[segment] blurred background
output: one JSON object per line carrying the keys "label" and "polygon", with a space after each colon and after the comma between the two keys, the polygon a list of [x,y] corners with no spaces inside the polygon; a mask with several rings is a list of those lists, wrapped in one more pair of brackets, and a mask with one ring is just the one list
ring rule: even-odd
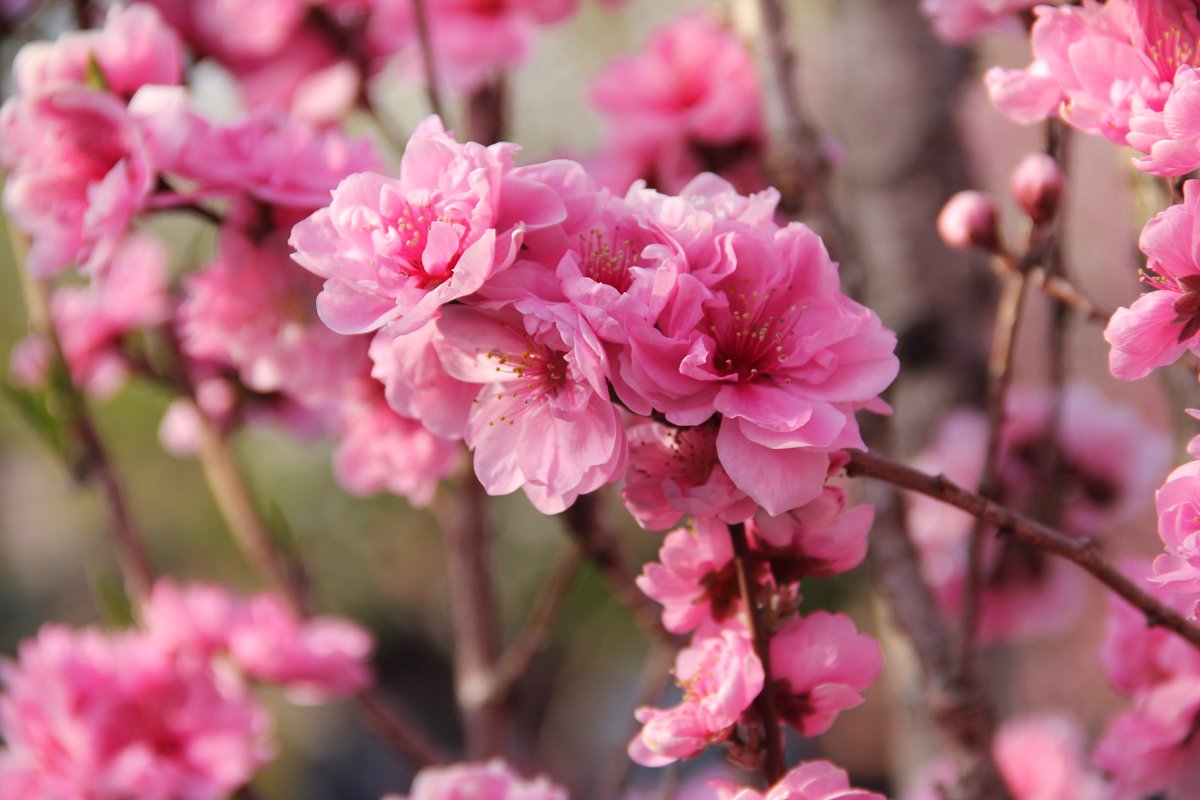
{"label": "blurred background", "polygon": [[[1027,45],[1019,38],[989,40],[974,52],[936,41],[914,0],[789,0],[790,35],[799,55],[803,102],[839,155],[833,186],[838,213],[850,236],[841,258],[862,299],[900,334],[902,373],[891,397],[896,413],[887,451],[907,457],[926,444],[932,425],[955,405],[981,405],[994,282],[984,259],[947,251],[934,230],[935,215],[952,192],[970,186],[989,189],[1002,204],[1006,234],[1020,241],[1026,221],[1006,195],[1007,176],[1021,156],[1042,146],[1042,128],[1020,128],[991,109],[978,78],[986,66],[1027,64]],[[360,619],[377,635],[379,677],[451,752],[461,740],[454,712],[446,582],[436,508],[416,511],[397,498],[352,499],[330,477],[330,445],[258,428],[239,433],[234,444],[261,506],[279,510],[313,574],[318,607]],[[519,688],[518,764],[549,773],[581,798],[610,797],[623,780],[636,703],[669,701],[662,658],[649,662],[653,646],[590,566],[583,565],[573,582],[552,639]],[[0,399],[0,647],[7,655],[48,620],[87,625],[102,618],[90,587],[117,577],[98,496],[72,479],[10,402]],[[170,457],[159,446],[156,429],[170,398],[153,386],[136,382],[94,409],[156,563],[180,580],[210,580],[251,592],[261,586],[234,547],[194,462]],[[603,131],[583,89],[614,55],[638,50],[652,29],[685,10],[714,5],[696,0],[635,0],[617,9],[584,2],[577,17],[539,33],[531,59],[511,73],[510,139],[523,145],[529,160],[594,153]],[[836,580],[805,585],[807,608],[841,608],[884,641],[888,665],[864,705],[843,715],[830,733],[813,742],[790,741],[794,755],[823,753],[850,770],[857,784],[885,791],[895,766],[939,748],[920,709],[910,653],[872,589],[869,566]],[[1078,283],[1107,308],[1128,303],[1136,296],[1136,230],[1163,202],[1110,144],[1075,135],[1070,144],[1065,257]],[[297,707],[278,701],[280,754],[258,785],[267,798],[359,800],[406,789],[411,774],[346,706]],[[1075,710],[1095,731],[1115,704],[1094,657],[1102,634],[1103,596],[1089,584],[1089,611],[1068,635],[1026,646],[989,650],[986,670],[1003,715],[1057,706]],[[557,558],[569,544],[559,520],[542,517],[518,494],[491,503],[500,612],[508,639],[519,630]],[[1167,417],[1173,378],[1124,386],[1108,377],[1100,329],[1077,322],[1070,330],[1069,371],[1187,440],[1192,422]],[[401,142],[427,111],[419,86],[384,77],[373,87],[385,124]],[[1049,313],[1036,296],[1018,347],[1018,385],[1045,381]],[[28,328],[10,248],[0,249],[0,352],[6,353]],[[605,507],[637,564],[653,556],[661,540],[636,528],[613,494]],[[197,225],[171,219],[164,227],[180,264],[198,264],[211,246]],[[1110,552],[1153,554],[1157,549],[1148,497],[1144,515],[1107,541]],[[632,784],[653,796],[717,761],[666,770],[631,769]],[[224,79],[218,73],[204,78],[210,102],[220,104]],[[9,37],[0,51],[6,74],[20,39]],[[38,24],[51,35],[66,23],[50,14]],[[352,125],[387,142],[371,121],[357,118]],[[768,98],[769,125],[779,131],[779,108]],[[755,4],[727,3],[735,15]]]}

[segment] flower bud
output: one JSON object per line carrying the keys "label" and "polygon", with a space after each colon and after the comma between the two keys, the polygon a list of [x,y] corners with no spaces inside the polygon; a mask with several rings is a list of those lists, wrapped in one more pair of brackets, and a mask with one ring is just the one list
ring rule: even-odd
{"label": "flower bud", "polygon": [[946,204],[938,216],[937,227],[940,236],[949,247],[961,249],[976,247],[992,252],[999,250],[999,237],[997,229],[997,212],[993,201],[986,195],[977,191],[962,191],[953,196]]}
{"label": "flower bud", "polygon": [[1035,224],[1043,224],[1050,221],[1057,212],[1065,185],[1065,175],[1057,160],[1051,156],[1044,153],[1031,153],[1024,158],[1013,172],[1010,185],[1013,196]]}

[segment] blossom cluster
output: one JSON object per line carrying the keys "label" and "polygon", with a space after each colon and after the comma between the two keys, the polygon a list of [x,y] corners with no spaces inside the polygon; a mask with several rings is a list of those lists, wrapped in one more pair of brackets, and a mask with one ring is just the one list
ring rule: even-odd
{"label": "blossom cluster", "polygon": [[358,692],[371,682],[366,662],[373,646],[368,632],[338,616],[302,620],[275,595],[263,594],[243,600],[214,585],[178,586],[166,580],[156,583],[141,612],[140,624],[127,630],[71,629],[52,623],[21,645],[17,660],[0,665],[0,730],[6,746],[0,752],[0,797],[54,798],[87,797],[102,800],[124,798],[218,800],[244,786],[273,755],[270,712],[254,697],[253,684],[276,685],[301,702],[317,702]]}

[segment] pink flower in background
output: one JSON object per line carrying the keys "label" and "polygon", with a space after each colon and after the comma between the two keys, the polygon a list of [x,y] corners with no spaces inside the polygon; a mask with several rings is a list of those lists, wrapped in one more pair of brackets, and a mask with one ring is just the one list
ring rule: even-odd
{"label": "pink flower in background", "polygon": [[776,696],[782,719],[805,736],[816,736],[828,730],[839,713],[862,704],[861,694],[874,682],[882,667],[883,659],[881,648],[871,637],[857,632],[854,625],[846,616],[818,612],[806,617],[794,616],[772,636],[770,644],[771,673],[776,685]]}
{"label": "pink flower in background", "polygon": [[[51,313],[62,350],[74,382],[89,394],[101,398],[110,396],[123,385],[130,369],[123,349],[125,338],[139,329],[158,325],[168,320],[167,275],[167,253],[157,240],[144,234],[131,234],[118,248],[106,273],[95,277],[90,286],[65,286],[54,291],[51,300]],[[21,378],[25,384],[43,386],[48,378],[49,356],[44,339],[35,334],[20,344],[13,360],[35,358],[37,365],[29,368]]]}
{"label": "pink flower in background", "polygon": [[764,794],[754,790],[742,788],[728,780],[712,781],[712,785],[717,789],[718,800],[886,800],[881,795],[863,790],[853,789],[845,771],[825,760],[804,761],[793,768]]}
{"label": "pink flower in background", "polygon": [[746,192],[764,187],[761,161],[765,138],[759,75],[753,58],[738,35],[705,10],[680,16],[654,33],[643,52],[615,60],[593,83],[590,100],[609,121],[611,138],[602,156],[600,170],[608,186],[621,193],[635,180],[643,177],[665,192],[679,191],[698,173],[710,171],[726,174]]}
{"label": "pink flower in background", "polygon": [[5,184],[4,204],[14,223],[32,237],[32,246],[25,263],[31,273],[45,278],[73,264],[88,273],[98,273],[107,267],[119,242],[124,238],[134,214],[142,209],[155,180],[143,138],[123,104],[111,95],[79,85],[61,84],[29,97],[17,96],[9,99],[0,110],[0,164],[12,170]]}
{"label": "pink flower in background", "polygon": [[186,135],[171,159],[161,165],[161,170],[195,182],[203,195],[243,192],[264,203],[310,212],[329,204],[331,190],[350,174],[379,169],[382,161],[370,140],[364,137],[351,139],[335,128],[321,128],[274,110],[252,112],[230,124],[214,125],[184,107],[176,109],[175,117],[167,121],[175,130]]}
{"label": "pink flower in background", "polygon": [[1064,715],[1044,714],[1007,720],[997,731],[992,747],[997,767],[1015,800],[1106,800],[1109,796],[1105,781],[1086,766],[1084,732],[1073,720]]}
{"label": "pink flower in background", "polygon": [[[1110,595],[1108,601],[1108,616],[1105,637],[1100,653],[1100,658],[1109,681],[1118,692],[1130,695],[1181,675],[1200,676],[1200,651],[1174,633],[1164,628],[1148,626],[1144,613],[1115,595]],[[1194,604],[1194,599],[1172,591],[1155,581],[1150,563],[1127,559],[1121,568],[1139,586],[1169,607],[1186,614]]]}
{"label": "pink flower in background", "polygon": [[693,527],[677,529],[666,536],[657,562],[648,562],[636,580],[637,586],[652,599],[663,605],[663,626],[672,633],[686,633],[706,622],[722,622],[737,610],[740,601],[737,577],[733,567],[733,546],[725,522],[701,518],[696,520]]}
{"label": "pink flower in background", "polygon": [[347,381],[368,370],[366,337],[347,337],[332,332],[318,320],[313,306],[322,283],[290,261],[288,251],[278,237],[256,243],[227,225],[218,238],[216,261],[184,277],[184,299],[179,310],[179,329],[182,348],[189,357],[233,366],[246,386],[261,393],[282,392],[311,409],[323,410],[338,401]]}
{"label": "pink flower in background", "polygon": [[684,514],[698,518],[715,517],[727,522],[743,521],[754,513],[757,504],[734,485],[718,460],[716,447],[717,425],[709,424],[679,429],[648,421],[629,429],[629,465],[622,494],[626,507],[643,528],[661,530],[676,524]]}
{"label": "pink flower in background", "polygon": [[0,667],[5,692],[0,697],[0,729],[7,747],[0,751],[0,793],[3,797],[174,800],[221,800],[249,781],[272,754],[266,741],[270,720],[235,674],[215,671],[206,661],[170,653],[137,632],[106,634],[92,628],[76,631],[46,625],[35,638],[22,643],[18,660]]}
{"label": "pink flower in background", "polygon": [[200,55],[214,55],[222,61],[235,61],[272,56],[286,48],[292,41],[306,14],[306,0],[144,0],[158,9],[169,24],[174,27]]}
{"label": "pink flower in background", "polygon": [[1184,202],[1168,208],[1147,223],[1138,244],[1148,258],[1143,280],[1152,290],[1138,299],[1128,308],[1120,308],[1114,314],[1105,331],[1105,338],[1111,346],[1109,368],[1114,377],[1123,380],[1134,380],[1144,377],[1156,368],[1172,363],[1188,349],[1200,354],[1200,262],[1196,257],[1197,235],[1193,221],[1200,210],[1200,182],[1188,181],[1184,186]]}
{"label": "pink flower in background", "polygon": [[354,495],[365,496],[384,491],[404,497],[415,507],[427,507],[432,501],[440,481],[453,473],[461,460],[461,445],[436,436],[416,420],[396,413],[387,403],[377,383],[363,376],[346,392],[338,410],[337,445],[333,457],[333,470],[338,483]]}
{"label": "pink flower in background", "polygon": [[135,3],[129,6],[110,6],[103,29],[66,33],[53,42],[41,41],[29,43],[20,49],[13,65],[13,75],[19,95],[30,96],[59,82],[83,84],[88,80],[89,60],[94,59],[108,88],[121,97],[129,98],[141,87],[148,84],[174,85],[181,81],[183,68],[183,50],[179,38],[150,5]]}
{"label": "pink flower in background", "polygon": [[609,400],[602,373],[579,353],[588,334],[584,321],[554,316],[548,307],[532,308],[523,316],[509,312],[492,313],[456,306],[443,309],[437,323],[442,338],[438,353],[449,374],[458,380],[482,385],[467,424],[465,440],[474,453],[476,473],[489,495],[507,494],[521,487],[542,513],[557,513],[573,503],[576,498],[618,478],[624,471],[627,449],[625,431],[616,407]]}
{"label": "pink flower in background", "polygon": [[511,145],[458,144],[446,134],[439,120],[431,116],[416,130],[405,151],[398,179],[365,172],[348,177],[334,190],[332,202],[295,227],[290,241],[296,262],[327,280],[318,300],[318,310],[325,323],[342,334],[372,331],[392,322],[400,333],[416,330],[434,317],[438,306],[476,292],[490,276],[510,263],[520,242],[520,230],[501,232],[495,231],[502,175],[510,167]]}
{"label": "pink flower in background", "polygon": [[644,728],[630,743],[628,750],[632,761],[645,766],[661,766],[694,756],[710,745],[724,740],[734,726],[762,689],[764,677],[762,666],[748,638],[735,630],[724,630],[717,635],[697,641],[680,652],[675,662],[675,678],[684,691],[684,697],[679,705],[669,709],[639,708],[635,715]]}
{"label": "pink flower in background", "polygon": [[[1004,490],[1000,500],[1018,509],[1035,507],[1052,480],[1060,516],[1051,523],[1076,536],[1097,536],[1137,514],[1171,458],[1169,440],[1132,409],[1111,403],[1085,383],[1068,384],[1054,423],[1055,404],[1050,394],[1017,390],[1009,393],[1006,424],[1001,434],[1000,473]],[[1017,543],[989,538],[984,555],[987,575],[978,635],[985,641],[1045,635],[1068,625],[1079,606],[1079,575],[1067,565]],[[962,601],[968,542],[975,520],[962,512],[924,498],[913,497],[909,499],[908,526],[920,553],[922,570],[947,612],[954,613]],[[962,486],[977,487],[982,475],[988,428],[982,414],[956,410],[939,425],[934,443],[914,460],[914,466],[929,472],[940,472]],[[1057,426],[1056,439],[1049,440],[1046,433]],[[1046,471],[1057,464],[1056,474]]]}
{"label": "pink flower in background", "polygon": [[[414,779],[406,800],[465,800],[472,797],[481,800],[567,800],[567,792],[544,777],[524,779],[499,758],[487,762],[428,767],[421,770]],[[388,795],[395,800],[404,800],[404,798]]]}
{"label": "pink flower in background", "polygon": [[1194,4],[1189,0],[1110,0],[1106,3],[1084,0],[1082,7],[1041,5],[1035,10],[1036,20],[1031,34],[1036,67],[1030,67],[1030,79],[1049,73],[1065,97],[1061,112],[1064,120],[1083,131],[1101,133],[1116,144],[1124,144],[1130,129],[1131,114],[1144,108],[1161,112],[1180,66],[1195,66],[1200,54],[1197,44],[1200,28]]}
{"label": "pink flower in background", "polygon": [[1113,778],[1113,796],[1120,798],[1147,797],[1164,791],[1169,798],[1188,798],[1200,783],[1200,738],[1196,737],[1196,721],[1200,711],[1200,676],[1185,676],[1161,683],[1138,695],[1133,708],[1121,713],[1110,723],[1096,749],[1093,761]]}
{"label": "pink flower in background", "polygon": [[278,597],[268,594],[260,594],[246,601],[229,632],[229,654],[238,667],[250,678],[282,686],[293,699],[315,702],[356,693],[370,684],[371,676],[367,665],[374,645],[370,634],[357,624],[341,617],[325,616],[302,619]]}
{"label": "pink flower in background", "polygon": [[986,72],[984,78],[990,98],[999,111],[1018,123],[1031,124],[1045,119],[1058,111],[1064,99],[1062,88],[1051,73],[1045,61],[1036,58],[1026,69],[1009,69],[1001,67],[993,67]]}
{"label": "pink flower in background", "polygon": [[1039,0],[921,0],[921,10],[931,21],[938,36],[947,41],[955,43],[964,43],[984,34],[1000,32],[1019,32],[1020,28],[1017,12],[1032,8]]}
{"label": "pink flower in background", "polygon": [[180,585],[166,578],[155,581],[149,596],[140,606],[139,611],[142,623],[151,639],[168,652],[193,655],[207,659],[228,649],[229,636],[243,608],[243,602],[225,588],[214,584],[196,583]]}

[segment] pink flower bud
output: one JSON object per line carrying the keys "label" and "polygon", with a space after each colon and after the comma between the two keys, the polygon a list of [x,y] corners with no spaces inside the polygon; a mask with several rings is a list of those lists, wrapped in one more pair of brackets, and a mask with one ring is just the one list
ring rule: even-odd
{"label": "pink flower bud", "polygon": [[999,238],[997,230],[997,212],[993,201],[986,195],[977,191],[962,191],[953,196],[945,205],[938,217],[937,228],[940,236],[949,247],[960,249],[976,247],[993,252],[999,249]]}
{"label": "pink flower bud", "polygon": [[1013,196],[1035,224],[1043,224],[1051,220],[1058,210],[1065,184],[1065,175],[1057,160],[1053,157],[1044,153],[1031,153],[1022,160],[1012,174],[1010,186]]}

